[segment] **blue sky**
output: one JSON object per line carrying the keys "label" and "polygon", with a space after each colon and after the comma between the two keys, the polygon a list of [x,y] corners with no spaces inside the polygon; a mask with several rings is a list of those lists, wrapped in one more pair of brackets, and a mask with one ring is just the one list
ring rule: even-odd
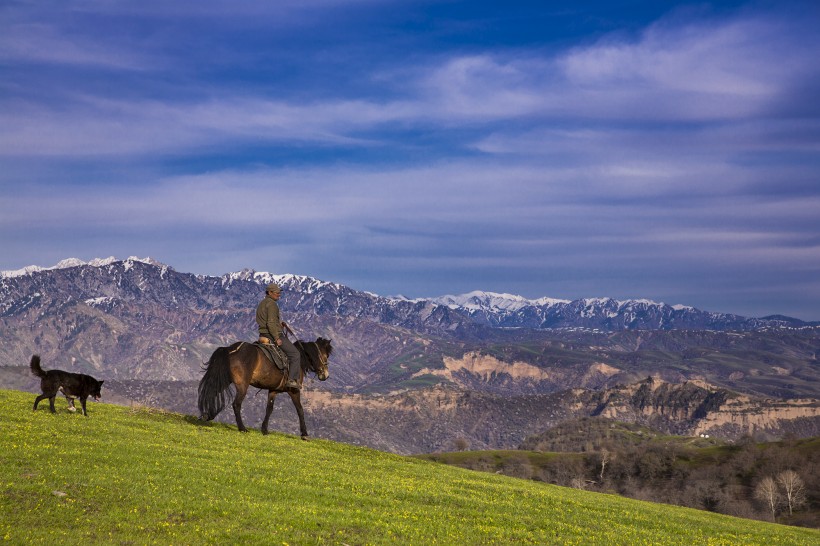
{"label": "blue sky", "polygon": [[527,2],[343,0],[143,2],[82,1],[5,2],[0,9],[0,270],[53,265],[64,258],[153,257],[180,271],[214,275],[243,269],[308,275],[384,295],[435,296],[480,290],[566,299],[586,297],[641,298],[751,316],[778,314],[820,320],[820,6],[817,2]]}

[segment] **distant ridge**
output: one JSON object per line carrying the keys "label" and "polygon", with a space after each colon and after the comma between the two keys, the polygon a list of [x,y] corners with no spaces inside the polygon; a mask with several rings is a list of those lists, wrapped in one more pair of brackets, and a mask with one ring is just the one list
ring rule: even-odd
{"label": "distant ridge", "polygon": [[[423,325],[426,331],[452,332],[472,325],[481,327],[502,328],[557,329],[578,328],[603,331],[692,329],[722,331],[727,330],[756,330],[768,328],[795,328],[820,326],[820,322],[808,322],[781,315],[753,318],[732,314],[707,312],[685,305],[670,305],[646,299],[618,300],[604,297],[569,300],[546,297],[532,300],[516,295],[481,291],[427,298],[384,297],[368,292],[357,291],[340,284],[295,274],[275,274],[246,269],[217,277],[188,274],[200,279],[218,279],[222,287],[228,287],[237,282],[250,282],[260,285],[275,281],[295,291],[313,294],[323,292],[326,311],[359,316],[378,316],[391,323],[390,317],[401,317],[395,324],[403,326]],[[121,261],[113,257],[85,261],[70,257],[51,267],[30,266],[14,271],[3,271],[0,278],[9,280],[38,273],[57,272],[83,266],[98,268],[119,264],[129,268],[138,263],[156,267],[164,271],[176,271],[172,267],[151,258],[130,257]],[[456,315],[468,320],[459,327]]]}
{"label": "distant ridge", "polygon": [[[112,256],[104,259],[97,258],[87,262],[76,258],[70,258],[62,260],[52,267],[43,267],[36,265],[28,266],[18,270],[8,271],[0,271],[0,277],[5,278],[17,277],[43,271],[50,271],[82,266],[86,265],[94,267],[102,267],[120,261],[116,258]],[[149,257],[145,258],[139,258],[135,256],[131,256],[122,262],[139,262],[162,267],[170,267]]]}

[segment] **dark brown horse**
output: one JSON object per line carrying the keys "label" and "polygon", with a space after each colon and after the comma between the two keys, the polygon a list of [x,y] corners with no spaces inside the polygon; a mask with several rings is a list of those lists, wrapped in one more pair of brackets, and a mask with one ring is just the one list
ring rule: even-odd
{"label": "dark brown horse", "polygon": [[[261,429],[262,434],[267,434],[269,421],[277,393],[287,392],[294,404],[299,418],[301,437],[307,441],[308,437],[300,395],[300,390],[285,388],[284,372],[274,365],[258,346],[245,342],[238,342],[228,347],[220,347],[212,354],[198,388],[198,405],[201,419],[212,420],[223,410],[228,400],[231,384],[235,387],[235,396],[232,404],[238,428],[242,432],[247,432],[241,417],[241,406],[250,385],[268,392],[266,413]],[[331,340],[319,337],[315,342],[297,341],[293,344],[300,350],[301,372],[298,380],[300,387],[307,372],[314,373],[322,382],[329,377],[327,362],[332,352]]]}

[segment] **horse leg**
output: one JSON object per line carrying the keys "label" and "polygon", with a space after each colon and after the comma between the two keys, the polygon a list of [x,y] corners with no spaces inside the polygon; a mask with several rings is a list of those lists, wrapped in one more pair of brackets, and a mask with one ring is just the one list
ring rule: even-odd
{"label": "horse leg", "polygon": [[247,393],[247,385],[236,384],[236,394],[233,403],[233,407],[238,428],[240,432],[247,432],[241,417],[241,406],[244,399]]}
{"label": "horse leg", "polygon": [[300,391],[287,391],[296,409],[299,418],[301,438],[306,441],[310,439],[309,438],[305,422],[304,413],[302,405],[300,399]]}
{"label": "horse leg", "polygon": [[264,434],[268,434],[268,428],[270,416],[271,416],[277,392],[273,391],[269,391],[265,417],[262,424],[261,431]]}

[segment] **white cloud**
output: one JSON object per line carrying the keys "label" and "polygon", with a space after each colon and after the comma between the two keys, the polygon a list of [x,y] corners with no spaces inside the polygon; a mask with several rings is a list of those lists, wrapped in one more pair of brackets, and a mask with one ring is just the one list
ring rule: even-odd
{"label": "white cloud", "polygon": [[[242,146],[249,142],[302,143],[347,146],[377,146],[397,128],[414,127],[437,131],[457,127],[474,129],[479,150],[494,151],[521,145],[503,143],[504,134],[519,125],[529,125],[530,135],[547,134],[551,144],[565,149],[603,131],[580,127],[618,122],[671,122],[678,123],[743,121],[770,116],[769,108],[785,99],[795,85],[819,72],[812,52],[818,49],[809,37],[809,47],[797,47],[784,25],[750,18],[717,23],[674,26],[668,22],[655,24],[633,41],[609,39],[553,56],[536,50],[445,57],[438,63],[410,67],[392,75],[393,83],[374,76],[373,83],[402,88],[402,98],[396,98],[388,88],[382,96],[332,96],[307,101],[294,96],[273,98],[260,89],[215,88],[203,94],[203,89],[180,87],[164,99],[145,96],[106,96],[82,87],[48,90],[54,103],[22,96],[0,102],[4,123],[0,131],[0,149],[4,155],[45,155],[174,154],[211,146]],[[106,47],[85,37],[70,39],[45,26],[29,25],[0,40],[0,53],[74,63],[95,63],[123,68],[148,67],[143,55]],[[557,123],[577,125],[565,132],[551,127]],[[532,141],[527,149],[541,155],[551,150],[534,149]],[[160,63],[163,71],[169,68],[170,59]]]}
{"label": "white cloud", "polygon": [[687,120],[734,119],[751,115],[760,115],[770,102],[791,85],[804,68],[813,64],[810,51],[802,52],[788,28],[775,21],[765,21],[760,18],[747,18],[714,23],[689,23],[681,27],[665,21],[648,28],[637,41],[604,41],[590,47],[576,48],[565,55],[560,61],[571,87],[582,93],[581,97],[594,95],[607,108],[614,108],[613,116],[634,117],[641,119],[666,119]]}
{"label": "white cloud", "polygon": [[[0,239],[22,252],[55,243],[54,258],[73,245],[103,243],[100,255],[155,255],[149,245],[168,250],[198,248],[200,263],[216,263],[216,253],[246,262],[256,251],[306,245],[281,258],[299,273],[299,264],[329,262],[356,275],[384,266],[387,276],[468,275],[475,269],[492,269],[501,280],[516,275],[535,285],[546,274],[624,277],[674,274],[678,283],[694,269],[724,268],[724,278],[781,260],[790,268],[816,269],[818,122],[810,116],[783,114],[785,104],[810,94],[820,75],[815,34],[794,32],[783,20],[750,15],[708,22],[670,17],[629,38],[614,35],[564,51],[520,47],[417,52],[402,59],[374,60],[354,67],[353,83],[313,77],[327,72],[322,65],[290,87],[256,73],[256,61],[279,57],[279,52],[234,49],[235,41],[217,41],[219,64],[183,56],[165,33],[141,50],[138,33],[114,38],[55,23],[11,18],[0,26],[0,58],[14,74],[0,83],[0,191]],[[183,16],[177,4],[153,3],[115,9],[112,14],[168,20]],[[198,15],[204,19],[232,8],[233,4],[212,1]],[[85,2],[73,7],[86,14],[112,9],[108,3]],[[259,69],[287,79],[290,65],[281,73],[260,61]],[[243,4],[238,10],[264,10],[267,3]],[[147,248],[113,249],[105,245],[140,244]],[[336,52],[309,52],[326,62]]]}

